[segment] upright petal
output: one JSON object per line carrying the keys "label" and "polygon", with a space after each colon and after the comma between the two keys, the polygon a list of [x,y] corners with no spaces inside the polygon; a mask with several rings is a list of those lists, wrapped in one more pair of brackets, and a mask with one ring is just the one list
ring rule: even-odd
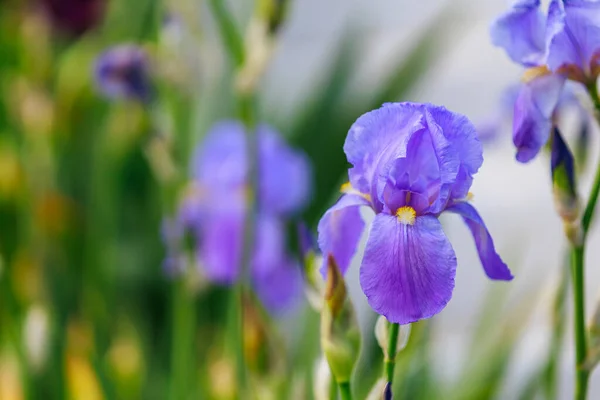
{"label": "upright petal", "polygon": [[290,307],[299,296],[301,285],[300,267],[288,257],[286,250],[285,229],[281,220],[273,215],[259,214],[257,218],[257,229],[255,251],[253,256],[252,279],[257,294],[265,306],[272,312],[280,312]]}
{"label": "upright petal", "polygon": [[321,219],[318,226],[318,241],[320,249],[324,256],[324,262],[321,269],[321,273],[325,276],[327,255],[332,254],[342,273],[345,273],[355,252],[362,233],[364,229],[365,224],[360,214],[360,206],[369,206],[369,202],[363,196],[352,194],[346,194],[340,198],[340,200],[325,213]]}
{"label": "upright petal", "polygon": [[457,262],[455,254],[437,219],[430,215],[416,217],[414,225],[400,223],[396,217],[384,214],[377,214],[371,229],[360,271],[360,283],[371,307],[377,312],[385,316],[390,322],[406,324],[430,317],[438,313],[446,306],[452,295]]}
{"label": "upright petal", "polygon": [[247,173],[247,169],[245,145],[245,131],[243,126],[240,122],[233,120],[225,120],[216,123],[211,127],[203,142],[195,151],[192,164],[192,175],[202,188],[211,191],[218,189],[228,190],[232,188],[238,188],[244,185]]}
{"label": "upright petal", "polygon": [[253,284],[259,298],[265,307],[272,313],[281,313],[293,307],[299,301],[302,287],[302,278],[300,266],[288,257],[283,257],[277,262],[276,266],[267,271],[261,271],[253,275]]}
{"label": "upright petal", "polygon": [[344,145],[344,149],[348,160],[353,166],[349,171],[350,181],[353,187],[363,193],[370,193],[375,202],[378,194],[373,189],[377,172],[382,166],[386,166],[390,160],[406,155],[406,149],[408,141],[412,133],[424,129],[424,117],[420,105],[411,103],[389,103],[376,110],[363,114],[351,127]]}
{"label": "upright petal", "polygon": [[259,171],[260,180],[259,203],[263,210],[280,214],[287,214],[296,212],[306,203],[310,195],[311,181],[310,165],[304,154],[291,148],[280,138],[276,132],[266,125],[259,126],[260,144]]}
{"label": "upright petal", "polygon": [[513,125],[513,141],[517,149],[517,161],[525,163],[534,158],[542,147],[548,140],[552,124],[551,118],[560,97],[565,80],[563,76],[555,74],[547,74],[538,77],[523,85],[515,103]]}
{"label": "upright petal", "polygon": [[474,238],[478,253],[484,269],[488,277],[495,280],[512,280],[513,277],[507,265],[502,260],[495,250],[493,240],[483,221],[473,206],[465,202],[461,202],[453,205],[445,210],[461,215],[469,228]]}
{"label": "upright petal", "polygon": [[571,79],[587,82],[597,76],[597,68],[600,61],[600,1],[568,0],[554,0],[550,3],[548,18],[548,65],[553,71],[567,73]]}
{"label": "upright petal", "polygon": [[[436,122],[444,136],[452,147],[452,153],[457,154],[459,162],[457,173],[453,175],[451,182],[449,195],[451,199],[463,198],[467,195],[472,183],[472,177],[479,169],[483,162],[483,149],[475,128],[466,116],[449,111],[445,107],[431,106],[429,110],[432,119]],[[442,199],[444,205],[446,199]],[[439,209],[434,211],[438,213]]]}
{"label": "upright petal", "polygon": [[498,18],[492,25],[490,31],[493,45],[503,48],[514,62],[522,64],[526,66],[533,66],[538,65],[543,61],[545,49],[544,37],[545,35],[545,28],[544,17],[540,9],[540,0],[521,0],[516,2],[510,10]]}

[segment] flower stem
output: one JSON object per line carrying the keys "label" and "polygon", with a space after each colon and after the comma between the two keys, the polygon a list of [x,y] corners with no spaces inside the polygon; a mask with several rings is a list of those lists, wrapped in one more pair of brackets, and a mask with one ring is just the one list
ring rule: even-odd
{"label": "flower stem", "polygon": [[387,380],[390,385],[392,384],[394,375],[395,363],[396,362],[395,358],[397,350],[397,345],[400,326],[399,324],[394,323],[390,325],[389,331],[389,335],[388,350],[386,356],[385,355],[384,367]]}
{"label": "flower stem", "polygon": [[329,389],[329,400],[337,400],[337,385],[333,375],[331,377]]}
{"label": "flower stem", "polygon": [[588,385],[589,371],[583,367],[587,354],[587,341],[585,325],[585,301],[584,278],[584,245],[572,248],[571,261],[571,267],[573,287],[574,303],[574,330],[576,365],[576,379],[574,400],[582,400],[586,398],[587,386]]}
{"label": "flower stem", "polygon": [[[574,327],[575,353],[575,373],[576,377],[574,399],[579,400],[586,400],[589,372],[583,365],[587,356],[587,335],[585,323],[585,289],[584,266],[585,244],[588,231],[591,224],[594,212],[600,191],[600,161],[590,195],[583,214],[581,223],[582,237],[581,242],[574,245],[571,252],[571,269],[573,286],[574,308]],[[600,123],[600,99],[596,82],[593,82],[586,86],[594,105],[596,118]]]}
{"label": "flower stem", "polygon": [[[246,129],[246,148],[248,163],[248,192],[246,208],[240,276],[234,289],[235,323],[233,324],[236,346],[238,398],[243,399],[249,397],[244,348],[244,310],[245,286],[249,280],[250,266],[254,242],[255,208],[256,204],[255,190],[258,186],[257,165],[257,136],[255,130],[253,99],[252,93],[238,93],[238,114]],[[233,19],[223,0],[211,0],[209,4],[218,26],[224,46],[237,71],[242,68],[246,57],[243,39],[237,28]]]}
{"label": "flower stem", "polygon": [[350,387],[350,382],[346,381],[348,382],[338,382],[339,387],[342,400],[352,400],[351,388]]}

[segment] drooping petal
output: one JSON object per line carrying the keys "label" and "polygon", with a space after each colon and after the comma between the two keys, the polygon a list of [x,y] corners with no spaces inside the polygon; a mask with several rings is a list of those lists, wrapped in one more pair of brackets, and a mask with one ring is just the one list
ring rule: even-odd
{"label": "drooping petal", "polygon": [[517,149],[517,161],[525,163],[534,158],[542,147],[548,140],[552,124],[551,118],[560,97],[565,80],[563,76],[555,74],[547,74],[538,77],[523,85],[515,103],[513,125],[513,141]]}
{"label": "drooping petal", "polygon": [[346,194],[339,199],[339,201],[326,212],[321,219],[318,226],[318,241],[320,249],[324,256],[324,262],[321,268],[321,272],[325,277],[327,255],[332,254],[342,273],[345,273],[355,252],[362,233],[364,229],[365,224],[360,214],[360,206],[370,206],[369,202],[363,196],[352,194]]}
{"label": "drooping petal", "polygon": [[265,306],[272,312],[278,312],[290,307],[300,292],[301,282],[300,268],[287,256],[285,238],[285,230],[282,222],[277,216],[266,214],[259,214],[257,218],[257,229],[255,251],[253,255],[252,278],[254,286],[259,297]]}
{"label": "drooping petal", "polygon": [[466,202],[458,202],[445,210],[451,212],[461,215],[469,228],[475,240],[476,247],[485,272],[490,279],[499,280],[512,280],[513,277],[508,267],[497,253],[494,246],[493,240],[483,221],[473,206]]}
{"label": "drooping petal", "polygon": [[568,74],[570,78],[586,82],[586,81],[595,77],[594,71],[600,61],[600,1],[568,0],[553,0],[550,5],[548,16],[548,57],[547,62],[550,68],[556,72],[560,71]]}
{"label": "drooping petal", "polygon": [[199,260],[199,265],[202,269],[208,280],[218,283],[225,284],[233,284],[239,275],[239,270],[242,252],[244,217],[243,213],[233,213],[231,214],[216,214],[204,219],[204,223],[201,236],[198,238],[199,246],[198,256]]}
{"label": "drooping petal", "polygon": [[493,45],[503,48],[514,62],[529,66],[539,65],[543,61],[545,50],[545,24],[544,17],[540,9],[540,0],[521,0],[516,2],[510,10],[498,18],[492,25],[490,31]]}
{"label": "drooping petal", "polygon": [[438,313],[446,306],[452,295],[457,262],[455,254],[437,219],[432,216],[417,216],[414,225],[400,223],[396,217],[378,213],[372,225],[360,271],[360,283],[370,305],[376,312],[385,316],[390,322],[406,324],[430,317]]}
{"label": "drooping petal", "polygon": [[260,178],[259,202],[261,209],[280,214],[294,213],[304,206],[310,195],[311,179],[310,165],[304,154],[290,148],[272,129],[262,124],[259,128],[260,142],[259,172]]}
{"label": "drooping petal", "polygon": [[300,267],[288,257],[283,257],[272,269],[254,274],[253,281],[254,287],[259,298],[265,307],[273,313],[281,313],[293,307],[298,301],[300,297],[302,285],[302,279]]}

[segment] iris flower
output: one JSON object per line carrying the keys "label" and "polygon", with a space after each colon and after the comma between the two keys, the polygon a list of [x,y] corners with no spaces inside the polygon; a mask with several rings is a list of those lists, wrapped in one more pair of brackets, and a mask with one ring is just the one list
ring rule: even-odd
{"label": "iris flower", "polygon": [[345,142],[344,151],[352,166],[349,170],[349,183],[342,187],[343,195],[336,204],[327,211],[319,223],[319,245],[324,255],[333,255],[344,273],[347,269],[365,225],[360,213],[360,207],[370,208],[376,214],[369,233],[360,269],[360,283],[371,307],[392,322],[406,324],[430,317],[438,313],[446,306],[453,292],[457,262],[453,248],[444,233],[438,218],[445,211],[461,215],[474,237],[481,262],[488,277],[497,280],[512,280],[511,272],[496,252],[493,241],[484,223],[474,207],[468,203],[469,191],[474,175],[482,164],[482,148],[473,125],[466,117],[430,104],[402,103],[389,103],[360,117],[351,127]]}
{"label": "iris flower", "polygon": [[150,68],[148,56],[144,50],[136,45],[128,44],[123,44],[108,49],[98,56],[95,66],[95,77],[96,85],[99,91],[106,96],[113,99],[124,98],[138,100],[144,102],[150,101],[152,97],[152,88],[150,74]]}
{"label": "iris flower", "polygon": [[517,150],[516,159],[521,162],[527,162],[534,158],[542,147],[548,140],[552,126],[552,117],[567,78],[582,83],[587,86],[594,85],[600,72],[600,0],[551,0],[547,16],[542,13],[539,0],[518,0],[510,10],[498,18],[491,27],[492,43],[504,49],[512,60],[528,68],[524,78],[526,83],[522,88],[515,103],[513,126],[513,140]]}
{"label": "iris flower", "polygon": [[[249,192],[246,138],[243,125],[236,121],[223,121],[214,125],[203,143],[195,152],[192,169],[193,187],[180,208],[178,220],[191,233],[197,244],[198,263],[207,279],[218,284],[231,285],[240,277],[245,220],[248,202],[247,197]],[[303,207],[309,198],[311,179],[309,164],[303,154],[288,147],[272,128],[261,124],[257,129],[259,141],[258,158],[259,187],[257,193],[258,208],[250,275],[254,288],[265,306],[273,311],[280,311],[290,305],[301,287],[300,269],[296,261],[287,253],[285,221]]]}

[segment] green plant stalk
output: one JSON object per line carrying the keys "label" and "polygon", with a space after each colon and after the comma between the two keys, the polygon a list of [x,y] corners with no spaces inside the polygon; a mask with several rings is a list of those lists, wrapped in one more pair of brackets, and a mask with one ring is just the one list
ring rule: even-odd
{"label": "green plant stalk", "polygon": [[329,392],[329,397],[328,395],[329,400],[337,400],[337,384],[333,376],[333,374],[330,379]]}
{"label": "green plant stalk", "polygon": [[172,310],[173,326],[172,339],[171,368],[169,394],[169,399],[174,400],[189,397],[192,384],[192,370],[194,355],[193,345],[194,345],[195,312],[193,296],[185,286],[185,278],[182,278],[172,286],[173,290],[172,295]]}
{"label": "green plant stalk", "polygon": [[395,360],[397,349],[397,345],[400,326],[399,324],[394,323],[390,325],[389,332],[389,337],[387,353],[384,358],[384,368],[387,380],[391,386],[393,381],[395,365],[396,360]]}
{"label": "green plant stalk", "polygon": [[346,381],[348,382],[338,382],[339,389],[341,397],[342,400],[352,400],[352,395],[351,391],[350,382]]}
{"label": "green plant stalk", "polygon": [[[590,227],[600,191],[600,163],[599,161],[597,168],[590,196],[584,211],[582,218],[582,228],[584,237],[584,241]],[[600,124],[600,99],[596,83],[595,81],[587,86],[588,92],[594,104],[595,110],[595,116]]]}
{"label": "green plant stalk", "polygon": [[229,13],[223,0],[209,0],[209,6],[210,6],[220,32],[221,37],[230,57],[236,68],[242,67],[245,59],[244,43],[241,36],[230,13]]}
{"label": "green plant stalk", "polygon": [[[235,321],[232,325],[233,331],[231,338],[236,355],[236,366],[238,389],[238,398],[244,399],[248,396],[247,389],[248,385],[244,351],[244,324],[243,305],[246,279],[249,272],[249,265],[251,261],[254,235],[254,219],[255,197],[254,190],[248,190],[247,207],[244,226],[244,235],[240,278],[236,284],[233,293]],[[209,5],[217,24],[221,38],[230,59],[238,71],[243,66],[245,58],[245,52],[243,39],[236,26],[233,18],[222,0],[210,0]],[[238,102],[238,109],[239,117],[246,127],[247,135],[247,141],[246,150],[248,155],[250,188],[255,188],[257,179],[255,171],[256,167],[256,143],[253,111],[253,97],[249,94],[239,95]]]}
{"label": "green plant stalk", "polygon": [[583,365],[587,355],[587,334],[585,324],[585,306],[584,273],[584,245],[573,247],[571,255],[571,269],[573,286],[574,306],[574,329],[575,351],[575,376],[576,376],[574,400],[584,400],[586,397],[588,383],[589,371]]}
{"label": "green plant stalk", "polygon": [[[576,377],[574,399],[579,400],[586,400],[589,372],[583,365],[587,356],[587,335],[585,323],[585,285],[584,268],[585,246],[587,234],[593,218],[593,216],[600,191],[600,161],[599,163],[594,182],[582,217],[581,226],[582,241],[574,246],[571,251],[571,268],[573,287],[574,321],[575,359],[575,375]],[[600,96],[599,98],[596,82],[593,82],[587,85],[587,89],[595,107],[595,113],[596,119],[600,121]]]}

